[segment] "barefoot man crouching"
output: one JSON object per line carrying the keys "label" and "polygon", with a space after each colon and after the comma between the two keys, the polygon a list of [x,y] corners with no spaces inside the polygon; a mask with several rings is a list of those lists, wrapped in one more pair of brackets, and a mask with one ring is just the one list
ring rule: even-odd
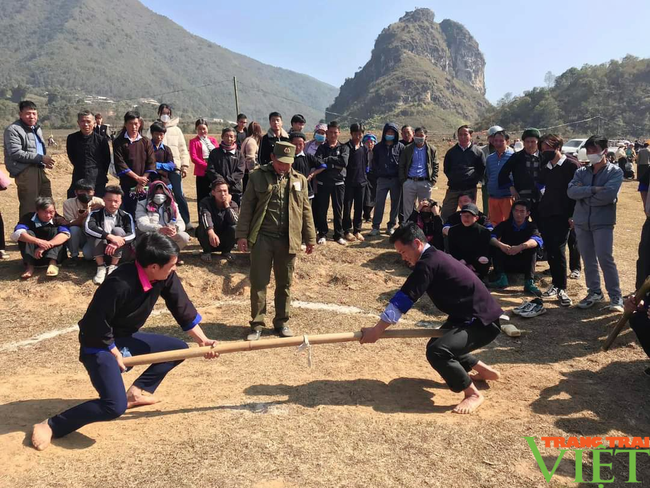
{"label": "barefoot man crouching", "polygon": [[[421,229],[414,223],[406,223],[389,238],[402,258],[414,268],[402,287],[390,301],[377,324],[371,328],[364,328],[361,343],[374,343],[390,325],[397,323],[403,314],[409,311],[421,296],[427,293],[436,307],[449,316],[442,328],[449,330],[441,337],[431,339],[427,346],[426,356],[430,364],[441,376],[453,392],[465,394],[464,400],[453,409],[453,413],[470,414],[482,404],[484,397],[474,385],[474,381],[499,380],[500,374],[469,353],[492,342],[500,332],[498,320],[503,311],[478,277],[468,268],[448,254],[429,245]],[[477,373],[470,376],[472,369]]]}
{"label": "barefoot man crouching", "polygon": [[[34,426],[31,443],[38,451],[48,447],[52,438],[62,437],[90,423],[113,420],[121,416],[127,408],[153,404],[158,402],[152,395],[166,375],[183,361],[154,364],[144,371],[126,392],[121,375],[125,370],[122,353],[126,348],[132,356],[180,349],[189,347],[184,341],[172,337],[140,332],[160,296],[164,299],[168,308],[181,328],[201,346],[214,346],[217,342],[207,338],[198,324],[202,319],[187,295],[175,271],[179,248],[173,240],[159,233],[147,233],[141,237],[136,247],[136,263],[124,264],[107,277],[97,290],[84,316],[79,323],[80,358],[100,398],[83,403]],[[207,359],[217,357],[217,352],[206,354]]]}

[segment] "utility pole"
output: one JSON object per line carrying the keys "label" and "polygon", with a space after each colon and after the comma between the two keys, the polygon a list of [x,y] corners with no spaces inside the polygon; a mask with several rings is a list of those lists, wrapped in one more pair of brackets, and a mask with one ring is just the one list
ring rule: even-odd
{"label": "utility pole", "polygon": [[239,107],[238,92],[237,85],[237,81],[236,77],[233,77],[234,89],[235,103],[236,111],[236,115],[235,120],[237,120],[237,116],[240,114]]}

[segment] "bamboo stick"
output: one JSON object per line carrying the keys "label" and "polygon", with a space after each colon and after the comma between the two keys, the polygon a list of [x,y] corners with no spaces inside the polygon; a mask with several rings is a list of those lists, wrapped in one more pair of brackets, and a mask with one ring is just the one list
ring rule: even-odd
{"label": "bamboo stick", "polygon": [[[124,358],[124,364],[128,367],[202,357],[207,353],[213,351],[224,354],[285,347],[300,346],[304,341],[304,336],[297,336],[288,338],[265,339],[256,341],[240,341],[229,343],[221,343],[213,348],[209,346],[190,348],[135,356]],[[389,329],[382,334],[381,339],[392,338],[423,338],[440,337],[447,331],[438,329]],[[308,340],[311,345],[359,341],[362,336],[362,331],[351,332],[311,335],[307,335]]]}

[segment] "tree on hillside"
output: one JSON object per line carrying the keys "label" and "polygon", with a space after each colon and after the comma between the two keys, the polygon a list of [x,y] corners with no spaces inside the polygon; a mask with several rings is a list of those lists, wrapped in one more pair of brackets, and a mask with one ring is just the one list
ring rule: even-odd
{"label": "tree on hillside", "polygon": [[555,81],[557,77],[550,71],[549,71],[545,74],[544,81],[546,84],[547,88],[552,88],[555,83]]}

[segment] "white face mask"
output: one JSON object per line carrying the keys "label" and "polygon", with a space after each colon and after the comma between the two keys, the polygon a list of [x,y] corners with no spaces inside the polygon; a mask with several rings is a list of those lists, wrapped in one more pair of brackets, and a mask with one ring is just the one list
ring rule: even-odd
{"label": "white face mask", "polygon": [[588,154],[587,156],[590,165],[594,165],[600,163],[600,162],[603,158],[605,155],[605,151],[601,152],[603,153],[595,154]]}
{"label": "white face mask", "polygon": [[167,196],[163,194],[157,194],[153,196],[153,202],[158,205],[161,205],[166,202],[167,198]]}
{"label": "white face mask", "polygon": [[163,123],[168,123],[171,119],[171,117],[169,115],[165,114],[161,116],[160,119]]}

